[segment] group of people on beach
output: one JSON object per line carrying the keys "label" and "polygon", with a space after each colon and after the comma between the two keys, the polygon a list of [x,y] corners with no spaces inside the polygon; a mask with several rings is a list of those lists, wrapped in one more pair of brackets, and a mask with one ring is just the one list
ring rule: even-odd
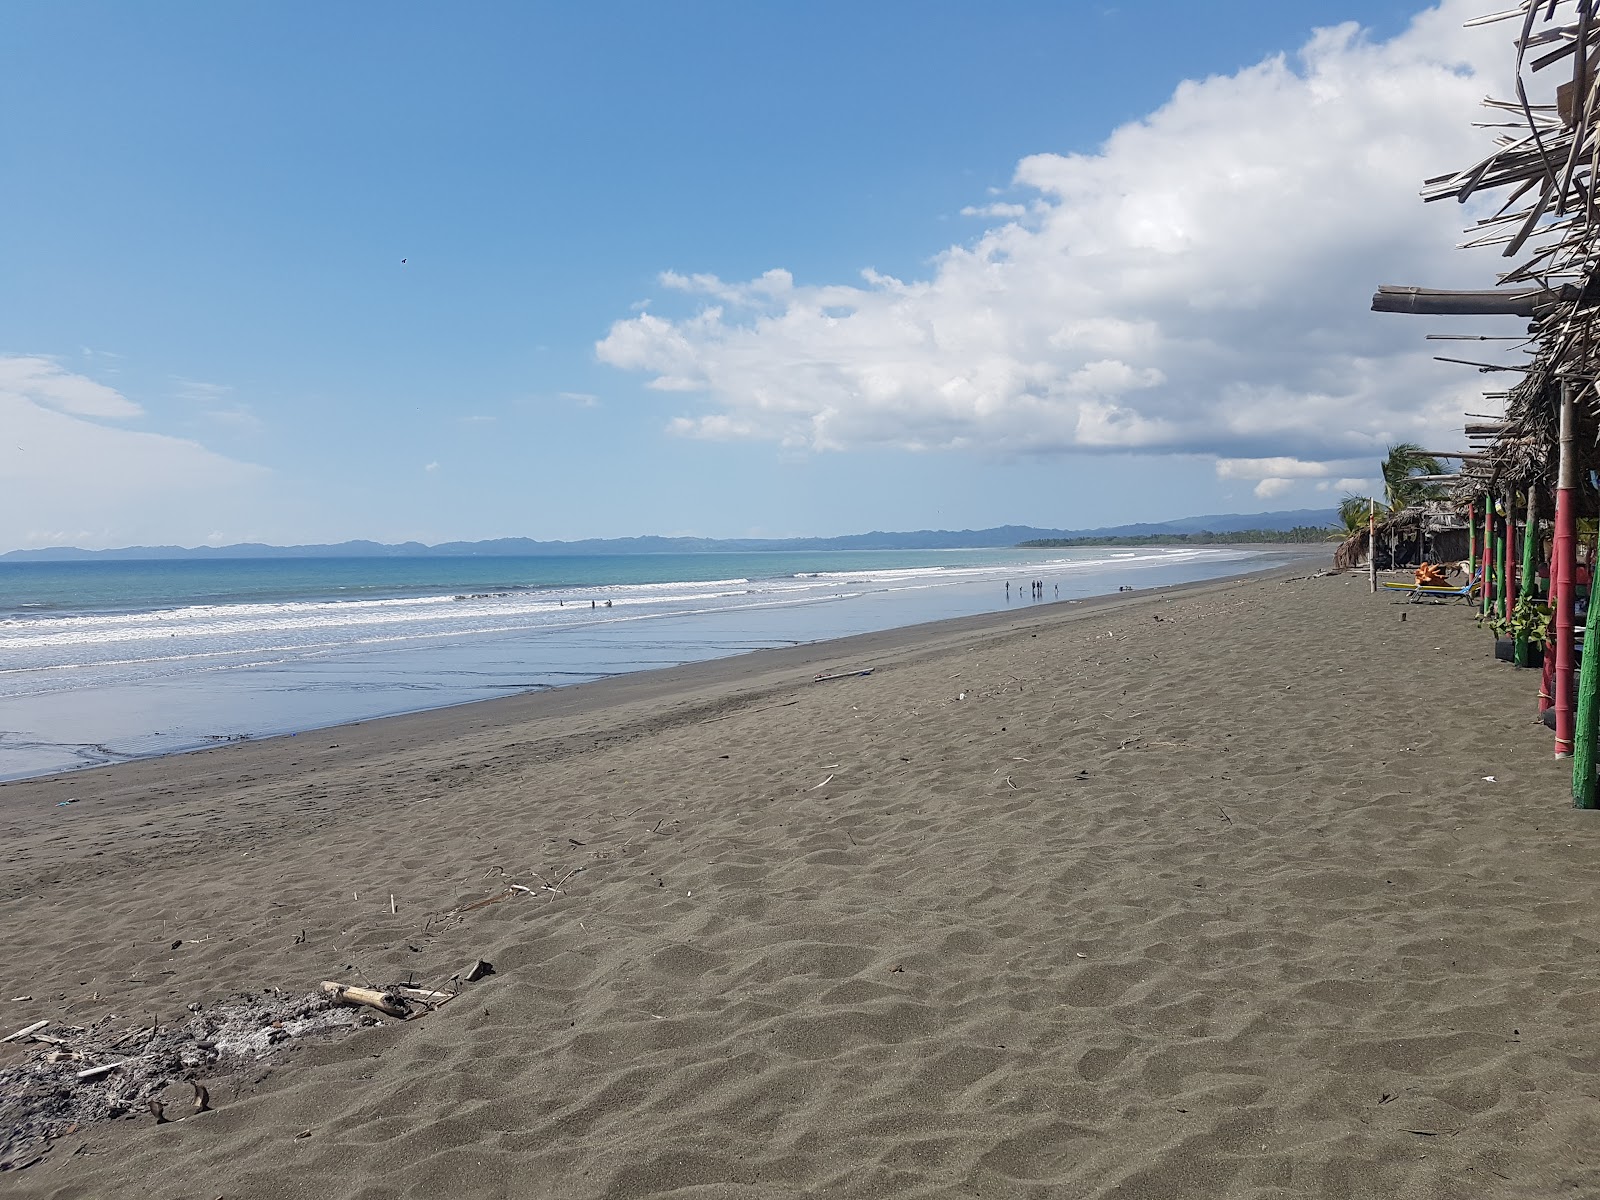
{"label": "group of people on beach", "polygon": [[[1041,601],[1044,597],[1046,584],[1043,580],[1031,580],[1028,584],[1033,599]],[[1011,582],[1006,581],[1005,586],[1006,596],[1009,601],[1011,594]],[[1059,583],[1054,588],[1056,597],[1059,598]],[[1018,588],[1019,595],[1023,586],[1020,582]]]}

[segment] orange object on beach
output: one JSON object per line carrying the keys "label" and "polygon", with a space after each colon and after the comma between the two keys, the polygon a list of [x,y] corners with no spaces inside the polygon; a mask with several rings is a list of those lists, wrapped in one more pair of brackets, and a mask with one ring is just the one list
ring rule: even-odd
{"label": "orange object on beach", "polygon": [[1445,571],[1433,564],[1424,562],[1415,570],[1415,581],[1417,586],[1433,587],[1438,586],[1448,586],[1448,577]]}

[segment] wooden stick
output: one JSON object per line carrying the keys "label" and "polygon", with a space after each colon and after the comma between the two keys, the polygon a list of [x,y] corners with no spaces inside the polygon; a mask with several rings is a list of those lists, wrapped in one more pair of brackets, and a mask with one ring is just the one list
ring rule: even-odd
{"label": "wooden stick", "polygon": [[0,1039],[0,1042],[10,1042],[28,1037],[49,1025],[49,1019],[43,1019]]}
{"label": "wooden stick", "polygon": [[456,916],[506,899],[517,893],[515,888],[508,888],[505,892],[474,902],[454,911]]}
{"label": "wooden stick", "polygon": [[334,981],[322,981],[321,990],[330,997],[335,1004],[370,1007],[385,1014],[404,1019],[410,1015],[403,997],[375,989],[344,984]]}
{"label": "wooden stick", "polygon": [[868,668],[863,670],[830,674],[823,674],[815,676],[813,682],[820,682],[836,680],[871,675],[875,668]]}
{"label": "wooden stick", "polygon": [[77,1072],[76,1080],[83,1081],[99,1077],[110,1073],[120,1068],[124,1064],[120,1062],[90,1068]]}
{"label": "wooden stick", "polygon": [[1376,595],[1377,587],[1375,517],[1376,502],[1374,497],[1369,497],[1368,549],[1369,555],[1369,588],[1372,593]]}
{"label": "wooden stick", "polygon": [[455,997],[456,993],[406,986],[400,986],[394,989],[404,998],[417,1000],[437,1007],[447,1002]]}

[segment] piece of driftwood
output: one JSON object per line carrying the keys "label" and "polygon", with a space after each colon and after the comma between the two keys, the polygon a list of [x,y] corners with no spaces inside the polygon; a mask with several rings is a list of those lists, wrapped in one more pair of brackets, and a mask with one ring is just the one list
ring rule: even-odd
{"label": "piece of driftwood", "polygon": [[194,1111],[199,1112],[207,1111],[209,1104],[209,1094],[205,1086],[195,1081],[190,1081],[194,1091]]}
{"label": "piece of driftwood", "polygon": [[495,973],[494,967],[488,961],[479,959],[468,968],[463,977],[466,982],[474,982],[482,978]]}
{"label": "piece of driftwood", "polygon": [[345,984],[334,981],[322,981],[321,991],[330,997],[334,1003],[355,1006],[365,1006],[395,1017],[405,1019],[411,1014],[404,997],[391,992]]}
{"label": "piece of driftwood", "polygon": [[823,682],[871,675],[876,668],[867,668],[862,670],[829,674],[820,674],[814,677],[813,682]]}
{"label": "piece of driftwood", "polygon": [[414,1000],[435,1007],[441,1006],[455,997],[456,993],[440,991],[409,986],[396,986],[392,990],[406,1000]]}
{"label": "piece of driftwood", "polygon": [[50,1024],[49,1019],[42,1019],[22,1029],[16,1031],[0,1039],[0,1042],[7,1043],[31,1036]]}
{"label": "piece of driftwood", "polygon": [[531,890],[521,885],[513,885],[502,892],[464,906],[454,911],[454,915],[459,915],[502,901],[520,893],[527,893]]}
{"label": "piece of driftwood", "polygon": [[93,1067],[77,1072],[76,1079],[82,1081],[96,1078],[110,1073],[119,1069],[123,1064],[119,1062]]}

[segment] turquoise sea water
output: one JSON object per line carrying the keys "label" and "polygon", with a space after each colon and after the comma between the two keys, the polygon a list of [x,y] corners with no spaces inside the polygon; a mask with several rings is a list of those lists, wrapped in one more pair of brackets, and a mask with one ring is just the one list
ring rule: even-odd
{"label": "turquoise sea water", "polygon": [[1044,602],[1230,575],[1281,561],[1273,552],[1149,547],[1132,550],[995,550],[506,557],[194,560],[132,562],[0,563],[0,779],[27,776],[585,681],[610,675],[1036,603],[1026,581],[1044,580]]}

